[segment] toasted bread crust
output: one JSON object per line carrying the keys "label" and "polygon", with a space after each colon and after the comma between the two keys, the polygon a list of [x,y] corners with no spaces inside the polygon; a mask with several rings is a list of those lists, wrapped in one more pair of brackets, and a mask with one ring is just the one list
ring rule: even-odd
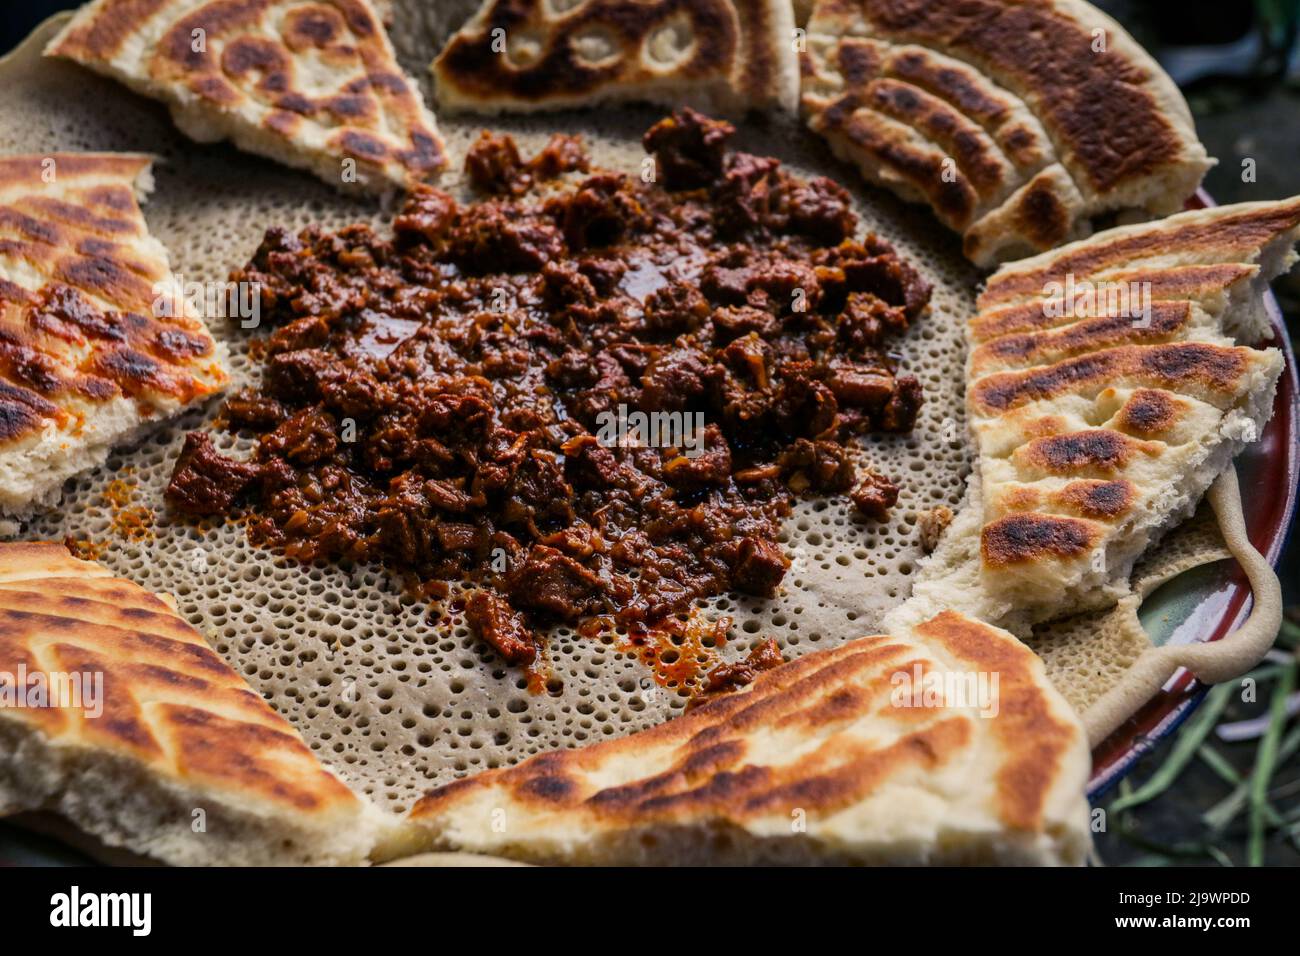
{"label": "toasted bread crust", "polygon": [[[55,153],[0,157],[0,257],[27,263],[51,279],[63,282],[121,308],[150,314],[154,284],[166,277],[165,266],[140,254],[129,242],[147,235],[147,228],[136,197],[135,182],[148,172],[154,158],[143,154]],[[28,290],[8,282],[0,294],[6,300],[25,301]]]}
{"label": "toasted bread crust", "polygon": [[31,723],[51,742],[67,747],[94,748],[135,759],[156,774],[181,785],[237,795],[270,811],[322,815],[357,803],[350,791],[320,765],[290,725],[279,716],[205,643],[201,636],[164,602],[130,582],[107,576],[99,565],[70,558],[63,546],[52,543],[0,544],[0,671],[15,673],[21,663],[29,674],[103,674],[102,716],[94,717],[72,706],[0,710],[0,719]]}
{"label": "toasted bread crust", "polygon": [[[1075,231],[1080,211],[1073,206],[1071,195],[1061,188],[1060,181],[1065,178],[1058,166],[1039,173],[1007,202],[1005,220],[1010,232],[1035,249],[1050,248],[1061,243]],[[982,261],[986,256],[990,238],[977,228],[963,238],[963,252],[974,261]]]}
{"label": "toasted bread crust", "polygon": [[[1093,48],[1095,38],[1091,25],[1079,22],[1057,3],[1045,2],[1008,3],[1003,0],[973,0],[961,4],[931,3],[920,0],[822,0],[815,15],[828,23],[852,24],[861,17],[878,37],[932,48],[979,66],[1032,103],[1035,112],[1066,150],[1092,190],[1102,194],[1182,160],[1186,141],[1165,114],[1162,103],[1148,90],[1152,68],[1128,58],[1100,56]],[[1116,142],[1117,131],[1122,131],[1122,142]]]}
{"label": "toasted bread crust", "polygon": [[1300,196],[1279,202],[1257,203],[1188,212],[1155,223],[1121,229],[1094,240],[1084,241],[1038,259],[1021,262],[991,277],[976,304],[982,313],[1000,304],[1037,297],[1048,284],[1064,283],[1068,276],[1085,277],[1145,259],[1153,259],[1175,250],[1182,259],[1200,259],[1192,265],[1222,266],[1224,273],[1178,273],[1211,282],[1229,282],[1229,275],[1253,264],[1261,249],[1300,226]]}
{"label": "toasted bread crust", "polygon": [[[890,74],[951,104],[958,112],[990,132],[1000,150],[1020,169],[1037,170],[1046,162],[1050,152],[1050,145],[1046,142],[1041,130],[1019,118],[1004,98],[997,97],[974,69],[962,63],[940,63],[921,48],[904,47],[888,60],[886,68]],[[852,79],[853,85],[857,85],[862,79]]]}
{"label": "toasted bread crust", "polygon": [[125,399],[137,402],[146,416],[198,400],[224,387],[226,378],[212,338],[201,319],[190,314],[176,296],[164,250],[150,236],[136,196],[137,183],[146,177],[153,158],[143,154],[52,154],[0,157],[0,449],[52,427],[73,433],[92,409]]}
{"label": "toasted bread crust", "polygon": [[1031,402],[1072,393],[1093,392],[1116,380],[1162,389],[1193,389],[1226,396],[1232,394],[1260,353],[1244,347],[1229,347],[1197,342],[1180,342],[1153,346],[1124,346],[1102,350],[1047,366],[990,375],[976,382],[969,391],[969,401],[981,414],[988,415],[1006,411]]}
{"label": "toasted bread crust", "polygon": [[1168,392],[1155,389],[1139,389],[1134,392],[1117,415],[1115,426],[1123,432],[1141,437],[1158,437],[1168,431],[1178,422],[1189,406],[1189,403]]}
{"label": "toasted bread crust", "polygon": [[981,533],[981,554],[985,567],[1001,569],[1013,565],[1040,562],[1048,558],[1069,560],[1078,558],[1091,553],[1102,540],[1101,528],[1090,522],[1068,517],[1035,513],[1021,513],[1000,518],[986,524]]}
{"label": "toasted bread crust", "polygon": [[1017,449],[1013,457],[1021,466],[1048,474],[1063,475],[1077,475],[1089,473],[1114,474],[1125,468],[1141,453],[1158,454],[1161,446],[1154,443],[1145,443],[1117,432],[1101,429],[1092,429],[1036,439]]}
{"label": "toasted bread crust", "polygon": [[[576,5],[553,27],[559,34],[550,38],[542,55],[527,65],[513,64],[494,45],[494,30],[508,31],[520,25],[541,20],[544,16],[541,0],[501,0],[484,9],[481,23],[455,34],[436,59],[435,70],[440,83],[451,83],[466,93],[487,98],[504,95],[525,100],[543,101],[559,95],[591,95],[609,82],[629,82],[637,64],[631,53],[642,48],[650,34],[675,16],[689,17],[695,41],[689,56],[676,64],[675,71],[684,78],[703,78],[736,58],[741,45],[739,25],[730,0],[662,0],[657,3],[633,5],[617,0],[594,0]],[[607,27],[617,32],[621,48],[617,57],[595,62],[584,59],[575,44],[564,41],[587,28]]]}
{"label": "toasted bread crust", "polygon": [[999,633],[989,626],[952,611],[946,611],[916,627],[916,634],[923,640],[936,642],[978,671],[998,673],[1008,716],[996,722],[994,734],[1002,751],[1010,756],[997,771],[996,781],[999,818],[1010,827],[1025,831],[1044,826],[1047,797],[1066,768],[1074,735],[1073,726],[1052,708],[1036,674],[1037,661],[1026,657],[1022,645],[998,639]]}
{"label": "toasted bread crust", "polygon": [[[282,0],[96,0],[80,12],[45,51],[119,77],[191,113],[199,109],[214,117],[241,117],[272,139],[285,141],[285,151],[303,149],[351,159],[395,184],[408,185],[447,165],[445,148],[415,89],[399,69],[391,46],[369,0],[322,0],[308,5]],[[337,85],[326,93],[316,92],[324,70],[333,71]],[[313,73],[310,84],[299,74]]]}
{"label": "toasted bread crust", "polygon": [[[732,110],[776,106],[792,108],[795,95],[794,62],[779,5],[767,0],[587,0],[557,11],[547,0],[488,0],[475,16],[447,43],[432,66],[442,100],[449,105],[488,108],[541,109],[590,103],[607,98],[665,99],[664,83],[684,93],[701,88],[713,89],[713,106]],[[528,47],[514,45],[519,36],[527,39]]]}
{"label": "toasted bread crust", "polygon": [[[1188,266],[1158,270],[1122,270],[1101,274],[1105,281],[1122,284],[1143,283],[1152,303],[1159,309],[1161,303],[1201,301],[1223,293],[1259,274],[1257,266],[1239,263]],[[1048,310],[1040,298],[1014,304],[984,308],[970,321],[969,330],[972,343],[982,343],[1011,334],[1048,329],[1070,323],[1081,317],[1066,310]],[[1104,308],[1095,313],[1100,317],[1108,314]],[[1044,291],[1041,286],[1034,294],[1039,295]]]}
{"label": "toasted bread crust", "polygon": [[972,353],[972,367],[977,370],[996,360],[1012,360],[1021,365],[1045,364],[1083,353],[1128,343],[1161,342],[1176,337],[1192,320],[1191,302],[1157,302],[1151,304],[1149,314],[1137,317],[1127,314],[1104,315],[1075,322],[1061,330],[1008,335],[985,342]]}
{"label": "toasted bread crust", "polygon": [[832,130],[843,139],[852,154],[887,168],[890,175],[924,196],[939,218],[952,228],[963,229],[975,215],[980,200],[977,191],[963,179],[944,176],[948,157],[940,150],[920,142],[904,125],[877,116],[869,119],[864,115],[856,98],[844,97],[823,115],[824,122],[813,127],[825,135]]}
{"label": "toasted bread crust", "polygon": [[1129,480],[1081,480],[1071,482],[1051,497],[1054,504],[1069,509],[1079,516],[1096,520],[1113,520],[1130,512],[1138,495],[1138,488]]}
{"label": "toasted bread crust", "polygon": [[[583,859],[605,859],[595,847],[607,833],[670,833],[676,828],[723,826],[779,838],[793,807],[807,817],[810,840],[830,841],[820,830],[865,801],[877,799],[897,782],[950,773],[963,752],[991,734],[994,759],[979,766],[992,780],[983,807],[995,827],[1026,834],[1043,832],[1063,778],[1073,772],[1078,754],[1078,731],[1065,711],[1054,705],[1032,653],[1005,634],[950,612],[924,623],[909,637],[868,636],[829,650],[814,652],[760,675],[747,690],[713,700],[668,723],[619,739],[539,756],[510,769],[489,771],[431,791],[412,810],[410,819],[443,835],[439,843],[529,856],[527,829],[545,844],[552,825],[578,834],[593,847],[573,854]],[[1001,709],[993,718],[960,708],[912,709],[893,699],[899,676],[916,668],[999,674]],[[479,846],[479,811],[495,806],[513,822],[501,845]],[[798,757],[764,748],[763,740],[799,738]],[[838,848],[833,852],[871,856],[871,847]]]}
{"label": "toasted bread crust", "polygon": [[[945,570],[967,588],[975,528],[981,528],[978,586],[971,597],[988,620],[1021,628],[1076,610],[1105,606],[1124,593],[1134,561],[1180,516],[1188,513],[1235,451],[1259,437],[1273,407],[1273,389],[1284,365],[1279,350],[1236,345],[1262,337],[1260,289],[1294,260],[1289,244],[1300,237],[1300,198],[1188,212],[1168,219],[1110,230],[1056,251],[1004,266],[991,277],[968,326],[967,409],[979,447],[978,521],[965,521],[963,544],[953,547]],[[933,594],[941,584],[923,579],[917,586]]]}
{"label": "toasted bread crust", "polygon": [[1135,207],[1165,215],[1194,190],[1209,163],[1179,92],[1154,61],[1106,15],[1077,0],[978,0],[960,4],[899,0],[819,0],[808,21],[809,47],[801,60],[802,100],[811,128],[827,138],[837,155],[856,164],[867,178],[932,207],[939,219],[963,235],[963,252],[980,266],[1050,248],[1090,231],[1092,218],[1104,211]]}
{"label": "toasted bread crust", "polygon": [[[1009,174],[1006,162],[981,127],[939,98],[906,83],[887,78],[868,80],[859,99],[859,103],[884,115],[913,126],[957,162],[974,191],[981,196],[995,195],[1005,187]],[[841,44],[841,53],[849,46]]]}

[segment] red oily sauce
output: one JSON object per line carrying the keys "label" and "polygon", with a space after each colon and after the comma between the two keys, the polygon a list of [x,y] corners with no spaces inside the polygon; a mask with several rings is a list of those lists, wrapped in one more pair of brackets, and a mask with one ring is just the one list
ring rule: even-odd
{"label": "red oily sauce", "polygon": [[429,186],[410,193],[387,238],[360,224],[333,231],[271,229],[250,262],[231,277],[259,288],[262,317],[275,328],[260,351],[262,384],[231,397],[221,413],[225,426],[258,436],[255,454],[243,463],[219,454],[203,432],[189,435],[166,495],[175,510],[220,518],[245,512],[252,540],[305,560],[380,561],[419,581],[470,581],[477,589],[463,606],[469,624],[511,664],[536,660],[540,627],[608,616],[627,633],[643,635],[637,651],[669,682],[691,682],[701,661],[673,623],[699,600],[732,590],[771,596],[789,566],[776,538],[796,496],[846,495],[869,517],[882,518],[898,494],[888,478],[855,465],[848,446],[865,433],[910,431],[923,398],[916,378],[897,374],[884,346],[927,307],[930,287],[887,243],[871,235],[858,241],[846,192],[829,179],[800,180],[773,159],[727,150],[731,126],[683,109],[646,132],[653,177],[592,170],[578,140],[562,135],[525,162],[509,137],[482,134],[465,167],[481,198],[464,204]]}

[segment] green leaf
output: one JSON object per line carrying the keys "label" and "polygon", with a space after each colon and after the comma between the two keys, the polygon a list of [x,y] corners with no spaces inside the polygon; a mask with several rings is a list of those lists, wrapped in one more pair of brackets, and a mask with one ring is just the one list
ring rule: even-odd
{"label": "green leaf", "polygon": [[1267,796],[1269,784],[1277,765],[1283,729],[1287,721],[1286,703],[1295,685],[1297,667],[1293,664],[1284,671],[1274,689],[1270,703],[1269,726],[1260,742],[1250,780],[1250,825],[1247,852],[1248,865],[1262,867],[1264,859]]}
{"label": "green leaf", "polygon": [[[1244,780],[1237,784],[1235,790],[1204,813],[1201,819],[1215,831],[1221,830],[1230,824],[1247,804],[1249,793],[1249,782]],[[1279,749],[1278,764],[1284,764],[1300,750],[1300,726],[1291,730],[1284,739]]]}
{"label": "green leaf", "polygon": [[[1234,813],[1226,822],[1230,822],[1245,804],[1249,784],[1226,759],[1209,745],[1205,744],[1198,751],[1198,756],[1227,783],[1236,787],[1240,787],[1243,795]],[[1275,827],[1283,825],[1285,821],[1272,805],[1265,803],[1265,812],[1269,825]]]}
{"label": "green leaf", "polygon": [[1184,726],[1165,760],[1152,776],[1141,786],[1129,794],[1123,794],[1110,805],[1109,813],[1116,814],[1145,803],[1166,791],[1176,780],[1215,725],[1237,687],[1236,682],[1229,682],[1214,687],[1207,696],[1207,700]]}

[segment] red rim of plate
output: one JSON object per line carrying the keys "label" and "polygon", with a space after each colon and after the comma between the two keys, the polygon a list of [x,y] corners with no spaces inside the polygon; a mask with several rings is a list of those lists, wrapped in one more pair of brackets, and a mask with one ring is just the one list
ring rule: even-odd
{"label": "red rim of plate", "polygon": [[[1248,535],[1252,543],[1275,567],[1285,546],[1296,507],[1297,486],[1300,475],[1300,384],[1297,380],[1296,362],[1279,306],[1270,291],[1263,301],[1273,329],[1273,340],[1264,344],[1282,349],[1286,365],[1276,394],[1273,416],[1250,455],[1255,467],[1249,476],[1243,475],[1242,492]],[[1208,688],[1181,670],[1159,693],[1093,751],[1093,769],[1088,788],[1088,797],[1095,799],[1124,777],[1137,760],[1173,732],[1203,700]],[[1180,630],[1193,632],[1195,641],[1217,641],[1240,626],[1250,612],[1251,592],[1243,572],[1234,564],[1225,581],[1202,601]],[[1190,210],[1217,205],[1203,189],[1187,205]],[[1270,494],[1252,495],[1253,488],[1265,488]]]}

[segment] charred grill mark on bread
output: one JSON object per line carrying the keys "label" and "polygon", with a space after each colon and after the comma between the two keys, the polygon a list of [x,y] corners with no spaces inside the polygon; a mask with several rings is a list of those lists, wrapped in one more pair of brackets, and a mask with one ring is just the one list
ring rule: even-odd
{"label": "charred grill mark on bread", "polygon": [[0,455],[30,455],[41,475],[15,457],[0,487],[0,506],[19,512],[56,494],[66,478],[90,464],[136,423],[161,417],[222,388],[227,380],[215,343],[200,317],[193,314],[169,269],[164,248],[149,234],[136,194],[147,183],[152,157],[136,154],[50,154],[0,157],[0,445]]}
{"label": "charred grill mark on bread", "polygon": [[[1016,4],[985,0],[962,4],[926,4],[908,0],[819,0],[808,22],[809,43],[801,64],[803,103],[811,127],[828,139],[837,156],[855,163],[867,178],[932,207],[939,219],[962,235],[965,254],[982,266],[1051,248],[1090,231],[1092,219],[1105,211],[1139,207],[1161,215],[1177,207],[1175,199],[1192,193],[1210,163],[1195,136],[1190,115],[1176,88],[1155,62],[1108,18],[1085,7],[1055,2]],[[1108,125],[1119,114],[1127,124],[1118,144]],[[1092,50],[1099,28],[1110,44],[1103,57]]]}
{"label": "charred grill mark on bread", "polygon": [[65,57],[126,82],[136,90],[168,102],[191,122],[201,120],[246,148],[313,169],[336,186],[343,182],[342,159],[351,158],[360,166],[363,187],[378,189],[380,184],[410,186],[446,165],[445,148],[416,88],[400,72],[391,46],[368,0],[332,0],[304,5],[288,0],[94,0],[48,46],[46,54]]}
{"label": "charred grill mark on bread", "polygon": [[[1008,634],[947,611],[895,636],[865,636],[836,648],[811,653],[758,675],[749,687],[711,700],[672,721],[623,738],[535,757],[513,768],[493,770],[426,793],[409,815],[437,848],[494,852],[541,862],[656,862],[683,858],[681,838],[698,842],[702,835],[725,831],[727,839],[700,852],[741,854],[737,859],[775,860],[792,845],[812,845],[820,857],[859,862],[890,857],[890,836],[870,834],[872,821],[861,818],[867,808],[892,816],[918,784],[970,798],[966,810],[999,833],[1029,838],[1061,823],[1070,830],[1083,820],[1082,805],[1063,804],[1059,788],[1087,765],[1076,719],[1044,681],[1040,663]],[[980,715],[968,707],[907,707],[895,700],[900,675],[953,673],[998,673],[1000,708]],[[907,801],[915,833],[944,831],[947,825],[935,815],[948,801]],[[991,759],[977,762],[979,783],[948,790],[969,751],[977,747]],[[513,823],[509,838],[494,834],[483,815],[492,807],[504,809]],[[792,808],[798,808],[808,827],[793,843],[785,836]],[[955,822],[946,843],[965,843],[963,825]]]}

